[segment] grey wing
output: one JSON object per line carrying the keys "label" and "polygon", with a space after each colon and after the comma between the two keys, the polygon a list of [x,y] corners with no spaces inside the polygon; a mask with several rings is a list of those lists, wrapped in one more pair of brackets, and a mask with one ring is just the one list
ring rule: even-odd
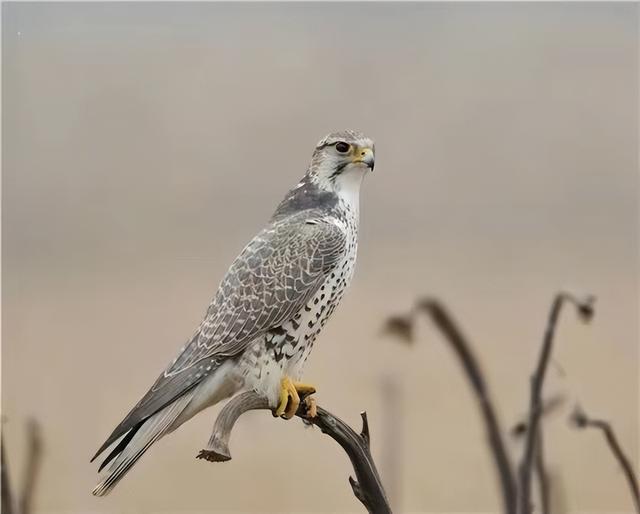
{"label": "grey wing", "polygon": [[232,264],[216,293],[199,328],[171,365],[160,375],[152,387],[118,426],[97,453],[94,459],[114,441],[196,385],[212,372],[225,360],[238,355],[255,339],[288,320],[306,304],[344,255],[346,242],[345,232],[334,223],[312,211],[304,211],[290,217],[280,220],[261,231],[244,249]]}

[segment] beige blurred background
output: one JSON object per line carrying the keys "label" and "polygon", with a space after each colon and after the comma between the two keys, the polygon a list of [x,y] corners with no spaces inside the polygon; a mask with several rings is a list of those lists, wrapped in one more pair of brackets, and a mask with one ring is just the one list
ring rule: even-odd
{"label": "beige blurred background", "polygon": [[[193,331],[229,263],[303,173],[314,145],[326,132],[352,126],[376,139],[377,166],[363,188],[359,266],[352,288],[315,349],[306,377],[319,385],[318,401],[356,426],[362,409],[368,410],[375,453],[398,512],[494,512],[500,507],[496,483],[477,410],[453,354],[426,321],[413,348],[378,334],[383,316],[408,309],[417,294],[444,298],[470,335],[484,365],[505,426],[512,426],[526,411],[528,384],[552,296],[562,286],[598,295],[597,316],[590,327],[580,323],[568,308],[563,314],[546,392],[565,394],[568,403],[544,424],[556,512],[630,512],[633,508],[623,476],[598,433],[573,431],[565,420],[578,399],[590,414],[610,420],[638,468],[638,4],[508,4],[177,4],[27,4],[3,3],[2,412],[13,481],[23,467],[24,422],[34,415],[42,425],[47,449],[36,503],[37,513],[362,512],[346,481],[352,469],[333,441],[295,422],[283,423],[262,412],[245,416],[233,434],[234,461],[218,466],[193,459],[206,442],[216,410],[207,411],[155,446],[107,499],[91,497],[97,469],[88,459]],[[388,412],[399,413],[395,446],[388,446]],[[400,391],[395,406],[385,405],[383,390],[388,383]]]}

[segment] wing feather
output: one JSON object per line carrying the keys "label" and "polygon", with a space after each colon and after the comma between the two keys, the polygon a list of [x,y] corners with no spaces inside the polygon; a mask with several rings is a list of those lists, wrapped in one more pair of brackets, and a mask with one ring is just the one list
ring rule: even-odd
{"label": "wing feather", "polygon": [[239,355],[252,341],[288,320],[308,302],[343,256],[346,245],[346,233],[336,223],[310,209],[276,221],[260,232],[244,249],[232,264],[217,291],[200,326],[172,364],[161,374],[148,392],[117,427],[98,452],[96,456],[129,430],[195,386],[207,376],[198,365],[207,360],[212,372],[225,360]]}

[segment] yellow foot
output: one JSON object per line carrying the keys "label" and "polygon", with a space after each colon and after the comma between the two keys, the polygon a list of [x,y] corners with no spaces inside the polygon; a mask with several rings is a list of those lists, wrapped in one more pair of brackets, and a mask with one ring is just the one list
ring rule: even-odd
{"label": "yellow foot", "polygon": [[[300,403],[300,395],[306,396],[312,394],[316,391],[315,387],[307,384],[293,382],[288,376],[282,378],[280,387],[279,402],[275,412],[275,416],[290,419],[295,415]],[[314,415],[315,413],[315,404],[314,406]]]}

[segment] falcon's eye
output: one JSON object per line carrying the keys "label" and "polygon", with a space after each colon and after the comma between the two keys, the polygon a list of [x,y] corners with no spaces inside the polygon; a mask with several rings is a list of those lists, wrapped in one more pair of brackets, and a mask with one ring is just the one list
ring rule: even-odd
{"label": "falcon's eye", "polygon": [[347,153],[350,149],[351,148],[349,144],[344,142],[338,142],[335,147],[338,152],[341,153]]}

